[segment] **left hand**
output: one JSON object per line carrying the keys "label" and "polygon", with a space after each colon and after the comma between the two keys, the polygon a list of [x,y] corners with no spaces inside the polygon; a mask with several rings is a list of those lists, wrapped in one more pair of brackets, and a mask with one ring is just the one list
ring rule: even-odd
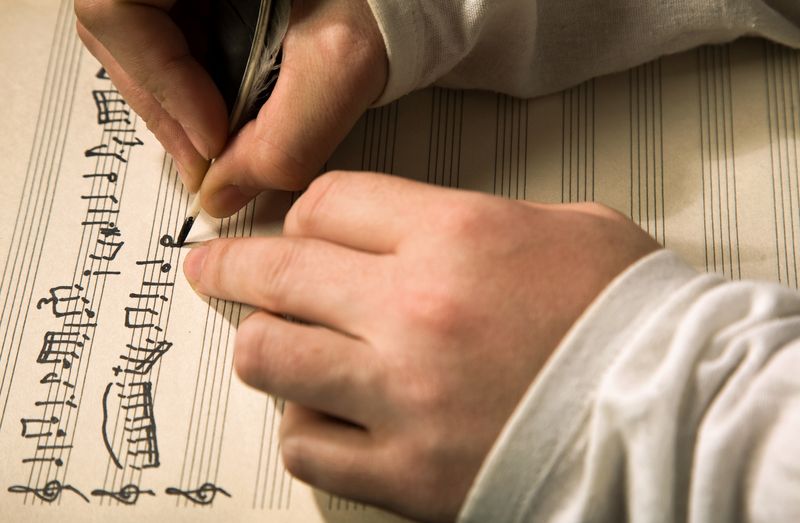
{"label": "left hand", "polygon": [[[283,237],[213,241],[190,252],[184,267],[187,278],[201,294],[247,303],[260,309],[241,324],[236,341],[235,369],[247,384],[288,400],[281,428],[282,455],[287,469],[300,479],[335,494],[377,505],[414,518],[438,522],[454,520],[482,463],[513,410],[566,332],[609,282],[637,260],[658,248],[658,244],[628,219],[597,204],[540,205],[439,188],[372,173],[331,173],[316,180],[287,215]],[[281,313],[307,321],[309,325],[285,321]]]}

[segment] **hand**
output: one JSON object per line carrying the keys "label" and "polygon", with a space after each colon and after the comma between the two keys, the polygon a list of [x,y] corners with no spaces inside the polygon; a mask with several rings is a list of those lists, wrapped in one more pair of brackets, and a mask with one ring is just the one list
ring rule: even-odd
{"label": "hand", "polygon": [[197,191],[210,159],[219,157],[209,171],[200,196],[204,209],[217,218],[234,213],[265,188],[296,190],[306,187],[363,112],[381,95],[389,72],[384,42],[366,0],[293,0],[291,24],[285,41],[282,68],[276,87],[256,120],[246,125],[227,148],[227,114],[223,99],[209,75],[192,54],[183,29],[202,27],[205,2],[166,0],[75,0],[79,35],[89,50],[100,60],[117,87],[178,164],[182,179],[191,192]]}
{"label": "hand", "polygon": [[[302,480],[336,494],[384,507],[411,517],[435,521],[454,520],[484,458],[515,407],[565,333],[608,283],[635,261],[658,248],[656,242],[623,216],[595,204],[548,206],[509,201],[478,194],[443,189],[372,173],[331,173],[316,180],[286,216],[284,237],[213,241],[192,251],[185,261],[185,275],[200,294],[248,303],[260,309],[241,324],[236,341],[235,366],[241,378],[252,386],[288,400],[281,431],[283,458],[288,470]],[[278,314],[304,319],[309,324],[291,323]]]}

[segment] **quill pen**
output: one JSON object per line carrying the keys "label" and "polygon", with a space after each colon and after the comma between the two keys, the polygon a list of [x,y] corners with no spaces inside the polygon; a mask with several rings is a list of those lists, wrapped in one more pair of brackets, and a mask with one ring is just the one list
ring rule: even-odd
{"label": "quill pen", "polygon": [[[287,0],[220,0],[215,2],[209,41],[208,71],[224,97],[229,113],[229,135],[234,134],[255,116],[272,91],[280,70],[282,45],[289,25],[291,2]],[[177,247],[183,247],[200,211],[199,198],[195,197],[175,242]]]}

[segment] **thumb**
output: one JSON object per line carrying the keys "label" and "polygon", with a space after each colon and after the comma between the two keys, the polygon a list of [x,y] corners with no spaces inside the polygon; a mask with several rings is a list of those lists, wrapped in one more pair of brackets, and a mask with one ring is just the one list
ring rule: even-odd
{"label": "thumb", "polygon": [[[315,177],[334,150],[352,128],[363,113],[379,96],[384,88],[388,72],[386,53],[377,25],[365,1],[366,12],[356,16],[352,10],[353,2],[298,3],[284,46],[284,59],[275,89],[255,120],[248,123],[211,167],[203,184],[200,195],[202,207],[212,216],[221,217],[233,214],[264,189],[300,190]],[[335,7],[319,9],[320,4]]]}

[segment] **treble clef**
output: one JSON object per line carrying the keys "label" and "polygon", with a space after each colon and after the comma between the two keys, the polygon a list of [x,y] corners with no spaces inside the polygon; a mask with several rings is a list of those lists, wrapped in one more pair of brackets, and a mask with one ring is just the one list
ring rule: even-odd
{"label": "treble clef", "polygon": [[207,482],[196,489],[187,491],[172,487],[167,488],[165,493],[169,495],[177,495],[182,496],[196,504],[204,505],[208,505],[212,503],[217,494],[221,494],[227,497],[232,497],[229,493],[222,488]]}
{"label": "treble clef", "polygon": [[8,488],[8,492],[13,493],[22,493],[24,494],[31,493],[41,500],[50,503],[58,499],[63,491],[70,491],[78,495],[89,504],[89,499],[77,489],[71,485],[66,484],[62,485],[58,480],[51,480],[41,488],[36,488],[23,485],[15,485]]}
{"label": "treble clef", "polygon": [[91,492],[91,495],[100,497],[107,496],[127,505],[135,505],[141,495],[146,495],[155,496],[155,493],[151,490],[143,490],[138,486],[134,484],[128,484],[120,489],[118,492],[108,491],[101,489],[96,489]]}

